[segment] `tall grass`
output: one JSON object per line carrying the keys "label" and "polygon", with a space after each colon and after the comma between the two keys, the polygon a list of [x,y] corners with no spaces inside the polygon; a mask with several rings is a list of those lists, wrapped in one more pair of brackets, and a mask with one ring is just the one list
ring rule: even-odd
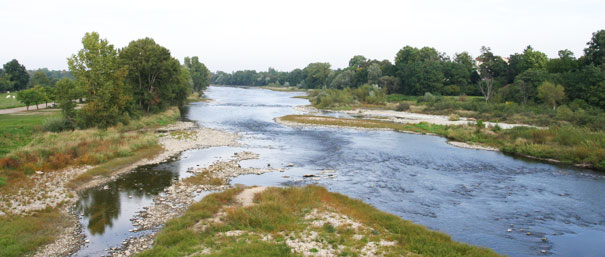
{"label": "tall grass", "polygon": [[[14,148],[0,159],[0,175],[8,178],[9,184],[20,180],[38,170],[45,171],[53,171],[73,165],[95,165],[107,162],[114,159],[141,155],[139,151],[153,148],[157,146],[158,142],[154,132],[146,129],[166,125],[178,119],[180,115],[175,107],[163,113],[143,117],[138,120],[132,121],[126,125],[121,124],[107,129],[92,129],[56,132],[41,132],[37,126],[30,123],[26,126],[18,127],[8,131],[13,135],[25,134],[29,131],[38,131],[31,138],[27,145]],[[26,118],[14,117],[9,118],[16,124],[24,120],[28,120],[27,116],[23,116]],[[41,123],[42,119],[38,116],[33,123]]]}

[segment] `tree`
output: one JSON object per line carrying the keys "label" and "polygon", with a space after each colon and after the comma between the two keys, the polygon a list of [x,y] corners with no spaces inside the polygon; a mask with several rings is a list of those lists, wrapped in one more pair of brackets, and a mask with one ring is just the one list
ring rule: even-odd
{"label": "tree", "polygon": [[349,67],[355,69],[363,67],[366,64],[367,60],[364,56],[360,55],[356,55],[350,59],[349,62]]}
{"label": "tree", "polygon": [[141,110],[149,113],[163,110],[168,106],[177,102],[174,98],[173,86],[175,86],[181,72],[181,66],[178,61],[172,57],[169,50],[159,45],[152,38],[145,38],[129,42],[128,46],[122,49],[119,54],[121,63],[126,66],[128,70],[127,81],[132,91],[134,100]]}
{"label": "tree", "polygon": [[34,86],[38,85],[47,86],[51,86],[52,84],[50,80],[44,72],[40,71],[36,71],[35,73],[34,71],[31,81],[31,85]]}
{"label": "tree", "polygon": [[568,72],[577,71],[578,67],[578,62],[573,53],[568,49],[558,51],[559,58],[551,59],[547,64],[547,71],[550,73],[561,73]]}
{"label": "tree", "polygon": [[556,85],[548,81],[544,81],[538,88],[538,97],[542,99],[543,101],[553,107],[553,110],[556,110],[556,106],[558,102],[559,102],[565,98],[565,91],[562,85],[556,84]]}
{"label": "tree", "polygon": [[12,83],[12,88],[6,90],[13,90],[18,91],[27,88],[28,83],[30,78],[25,67],[19,63],[16,59],[14,59],[3,66],[4,73],[8,75],[9,79]]}
{"label": "tree", "polygon": [[586,64],[592,64],[595,66],[599,66],[605,63],[605,30],[600,30],[593,33],[592,36],[591,41],[587,42],[588,47],[584,49],[585,56],[585,60]]}
{"label": "tree", "polygon": [[538,86],[542,84],[546,80],[548,79],[548,75],[545,71],[537,69],[529,69],[518,75],[514,80],[514,84],[518,89],[521,94],[520,103],[527,104],[529,100],[534,99],[537,95],[537,90]]}
{"label": "tree", "polygon": [[75,109],[76,105],[75,100],[80,97],[80,91],[79,93],[75,82],[72,80],[67,78],[63,78],[56,83],[56,99],[59,104],[59,106],[62,110],[63,115],[65,119],[69,120],[71,122],[75,122]]}
{"label": "tree", "polygon": [[26,105],[26,109],[29,110],[29,106],[34,104],[36,105],[36,109],[39,109],[37,105],[43,102],[45,98],[43,94],[41,93],[39,88],[32,88],[28,89],[22,90],[17,93],[17,99]]}
{"label": "tree", "polygon": [[305,75],[305,80],[304,80],[306,88],[320,88],[326,86],[326,83],[331,71],[329,63],[321,63],[311,63],[305,67],[303,71]]}
{"label": "tree", "polygon": [[6,73],[1,69],[0,70],[0,92],[6,92],[12,90],[14,86],[14,82],[10,80],[10,75]]}
{"label": "tree", "polygon": [[94,32],[86,33],[82,40],[83,48],[79,52],[68,59],[68,65],[76,83],[81,85],[86,91],[87,104],[82,109],[82,126],[85,127],[97,126],[103,128],[114,125],[121,121],[125,122],[132,113],[131,100],[132,102],[132,94],[124,83],[128,70],[124,67],[120,67],[120,61],[116,49],[105,39],[100,39],[99,33]]}
{"label": "tree", "polygon": [[488,102],[494,94],[497,86],[499,84],[497,80],[500,79],[500,80],[505,79],[507,69],[507,65],[505,61],[500,57],[496,56],[492,53],[490,48],[483,46],[481,49],[481,54],[478,59],[482,62],[479,66],[479,73],[482,80],[479,84],[480,90],[485,98],[485,101]]}
{"label": "tree", "polygon": [[378,84],[380,77],[382,77],[382,71],[379,64],[377,63],[372,63],[368,66],[367,71],[367,77],[368,83],[373,84]]}
{"label": "tree", "polygon": [[336,76],[332,81],[330,85],[331,88],[342,89],[346,88],[351,86],[351,84],[354,74],[354,72],[350,70],[345,70],[337,74]]}
{"label": "tree", "polygon": [[436,93],[440,92],[443,85],[444,78],[443,69],[443,55],[433,48],[427,47],[420,49],[409,46],[406,46],[397,53],[395,60],[396,74],[401,82],[401,92],[406,94],[415,95],[421,95],[427,92],[431,92]]}
{"label": "tree", "polygon": [[391,94],[396,93],[400,91],[400,82],[398,78],[393,76],[384,76],[379,79],[379,84],[382,88],[386,89],[386,94]]}
{"label": "tree", "polygon": [[211,73],[204,64],[200,62],[197,56],[190,57],[185,57],[184,62],[185,67],[187,67],[191,76],[193,83],[193,90],[200,92],[206,89],[210,85],[210,81]]}

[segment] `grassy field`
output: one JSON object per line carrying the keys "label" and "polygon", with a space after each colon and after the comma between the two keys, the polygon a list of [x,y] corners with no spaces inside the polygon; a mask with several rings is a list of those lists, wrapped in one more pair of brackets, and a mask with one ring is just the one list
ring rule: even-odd
{"label": "grassy field", "polygon": [[42,134],[42,126],[47,119],[60,116],[60,113],[56,112],[50,112],[46,113],[38,112],[33,114],[21,114],[17,115],[11,114],[0,114],[0,158],[12,151],[16,149],[24,146],[30,143],[34,137]]}
{"label": "grassy field", "polygon": [[455,141],[474,143],[497,148],[503,152],[511,155],[545,159],[552,159],[568,164],[574,164],[605,171],[605,131],[593,131],[587,128],[581,128],[569,126],[556,126],[545,129],[540,129],[528,127],[519,127],[505,130],[497,127],[487,128],[476,126],[447,126],[424,123],[412,124],[405,124],[376,120],[351,119],[306,115],[290,115],[279,118],[284,121],[312,125],[325,125],[355,127],[374,129],[391,129],[397,131],[405,131],[440,135]]}
{"label": "grassy field", "polygon": [[[235,196],[241,192],[242,188],[236,188],[206,196],[203,200],[192,205],[183,216],[171,220],[157,235],[153,248],[138,256],[196,256],[203,253],[207,256],[297,256],[325,252],[330,252],[339,256],[360,256],[362,252],[372,251],[376,256],[500,256],[493,251],[453,241],[448,235],[430,230],[390,214],[382,212],[359,200],[352,199],[340,194],[328,192],[325,188],[314,186],[305,187],[269,188],[255,196],[253,205],[245,207],[235,204]],[[218,222],[213,219],[222,214]],[[336,218],[326,219],[327,215]],[[311,246],[297,247],[306,244]]]}
{"label": "grassy field", "polygon": [[[6,96],[9,94],[4,93],[0,93],[0,109],[6,109],[20,107],[24,106],[26,105],[17,100],[11,97],[7,99]],[[10,95],[16,95],[15,93],[11,93]]]}
{"label": "grassy field", "polygon": [[8,178],[4,183],[13,184],[17,187],[26,186],[26,177],[36,171],[53,171],[72,165],[104,165],[91,170],[89,175],[84,175],[76,180],[80,182],[85,182],[87,176],[107,174],[107,170],[120,166],[124,163],[152,155],[159,152],[157,138],[153,131],[143,129],[152,128],[162,126],[175,122],[180,116],[178,109],[173,108],[165,112],[149,116],[145,116],[140,119],[131,121],[128,125],[121,125],[103,130],[94,128],[85,130],[65,131],[57,133],[47,132],[42,132],[41,127],[44,122],[50,116],[34,115],[3,115],[0,130],[4,135],[2,143],[7,149],[0,158],[0,177]]}

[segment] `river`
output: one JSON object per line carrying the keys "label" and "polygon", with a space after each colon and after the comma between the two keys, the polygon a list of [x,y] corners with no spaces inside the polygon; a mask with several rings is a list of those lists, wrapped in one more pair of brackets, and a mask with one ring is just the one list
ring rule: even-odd
{"label": "river", "polygon": [[[88,241],[75,256],[97,256],[106,254],[108,249],[121,246],[122,240],[151,232],[147,231],[130,232],[133,228],[130,219],[174,181],[188,176],[187,168],[205,166],[220,158],[224,159],[236,152],[245,150],[260,154],[260,159],[241,161],[243,167],[285,167],[287,171],[241,176],[232,180],[233,184],[276,186],[292,186],[316,184],[364,201],[380,209],[435,230],[447,233],[455,240],[491,248],[499,253],[511,256],[544,256],[541,250],[547,251],[547,256],[604,256],[605,234],[605,174],[588,170],[516,159],[498,152],[458,148],[450,145],[442,137],[383,131],[312,127],[289,127],[275,123],[273,118],[298,113],[291,107],[308,104],[307,100],[291,97],[304,94],[297,92],[278,92],[255,88],[220,87],[211,86],[205,94],[214,101],[193,103],[188,106],[185,117],[204,126],[242,134],[243,147],[220,147],[185,151],[172,160],[161,164],[141,167],[113,182],[84,192],[77,206],[84,233]],[[302,174],[316,174],[323,179],[303,179]],[[325,175],[324,170],[333,170],[329,177]]]}

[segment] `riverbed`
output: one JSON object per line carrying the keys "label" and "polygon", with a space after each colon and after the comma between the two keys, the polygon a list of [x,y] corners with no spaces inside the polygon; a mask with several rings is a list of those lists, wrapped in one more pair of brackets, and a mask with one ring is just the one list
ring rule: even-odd
{"label": "riverbed", "polygon": [[213,101],[193,103],[186,108],[185,117],[206,127],[238,133],[241,137],[241,147],[218,147],[188,150],[165,163],[141,167],[113,182],[83,192],[77,209],[87,242],[75,256],[93,256],[106,255],[111,248],[120,247],[123,240],[153,231],[135,231],[131,220],[174,182],[189,176],[188,169],[207,166],[214,161],[227,159],[236,152],[249,151],[261,155],[258,159],[240,161],[241,166],[262,169],[271,168],[277,171],[257,175],[246,175],[235,178],[233,184],[272,186],[290,186],[317,184],[358,199],[406,219],[449,234],[456,240],[493,249],[499,253],[514,256],[544,256],[543,250],[550,256],[602,256],[602,247],[605,243],[605,202],[601,199],[605,188],[605,174],[588,170],[516,159],[498,152],[459,148],[448,144],[444,138],[387,131],[374,131],[339,128],[305,127],[291,127],[273,122],[275,118],[291,114],[302,114],[295,106],[308,104],[307,100],[291,97],[304,94],[299,92],[279,92],[262,89],[212,86],[205,93]]}

